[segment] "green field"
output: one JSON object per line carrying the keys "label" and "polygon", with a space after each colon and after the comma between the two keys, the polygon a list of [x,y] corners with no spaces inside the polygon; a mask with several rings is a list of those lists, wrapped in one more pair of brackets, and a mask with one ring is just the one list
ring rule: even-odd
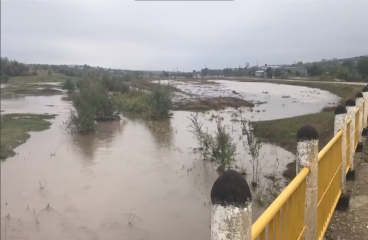
{"label": "green field", "polygon": [[1,96],[10,96],[15,94],[30,95],[51,95],[58,94],[62,93],[54,88],[60,88],[61,85],[58,86],[47,84],[52,82],[54,83],[63,82],[67,79],[71,79],[72,81],[76,81],[80,78],[76,77],[67,77],[67,76],[55,73],[49,75],[46,73],[39,72],[37,76],[25,76],[11,77],[5,87],[1,89]]}

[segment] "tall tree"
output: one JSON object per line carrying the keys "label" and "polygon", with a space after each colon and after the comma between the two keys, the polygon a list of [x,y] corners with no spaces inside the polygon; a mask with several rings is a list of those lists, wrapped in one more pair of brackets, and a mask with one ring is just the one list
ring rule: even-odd
{"label": "tall tree", "polygon": [[322,75],[324,71],[323,70],[319,65],[315,64],[312,65],[312,66],[308,68],[308,74],[311,76],[317,76]]}
{"label": "tall tree", "polygon": [[368,57],[363,57],[359,59],[357,65],[357,69],[358,73],[362,75],[363,78],[368,78]]}

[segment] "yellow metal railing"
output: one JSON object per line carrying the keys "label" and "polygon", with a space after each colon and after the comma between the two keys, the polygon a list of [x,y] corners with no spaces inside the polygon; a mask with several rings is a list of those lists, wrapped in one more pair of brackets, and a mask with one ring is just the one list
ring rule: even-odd
{"label": "yellow metal railing", "polygon": [[[346,147],[346,172],[349,172],[351,161],[350,150],[351,144],[354,144],[354,150],[358,145],[359,135],[364,127],[364,121],[365,103],[363,100],[362,112],[358,106],[355,115],[355,129],[350,129],[353,122],[350,117],[346,123],[346,146],[343,146],[342,135],[342,130],[339,130],[335,136],[330,141],[318,154],[318,194],[317,217],[317,239],[322,240],[341,194],[342,148]],[[269,239],[282,240],[286,239],[295,240],[303,239],[306,227],[304,222],[305,212],[306,181],[310,170],[307,168],[303,168],[292,181],[257,220],[252,227],[252,240],[258,239],[263,240]],[[354,142],[351,141],[351,134],[354,134]],[[359,127],[359,121],[362,121],[361,130]]]}
{"label": "yellow metal railing", "polygon": [[352,120],[350,117],[347,122],[346,135],[346,169],[347,173],[350,167],[350,154],[351,138],[351,133],[350,135],[351,129],[351,124]]}
{"label": "yellow metal railing", "polygon": [[[304,167],[301,171],[265,211],[262,215],[252,226],[252,239],[262,239],[260,240],[269,239],[275,240],[294,239],[303,239],[303,235],[305,228],[304,222],[305,206],[306,178],[309,173],[309,169]],[[299,219],[304,219],[301,221],[296,221]]]}
{"label": "yellow metal railing", "polygon": [[340,130],[324,148],[319,152],[318,157],[318,196],[317,219],[317,233],[318,239],[322,239],[327,228],[335,208],[338,200],[341,194],[341,176],[342,156],[341,152],[342,146],[342,130]]}

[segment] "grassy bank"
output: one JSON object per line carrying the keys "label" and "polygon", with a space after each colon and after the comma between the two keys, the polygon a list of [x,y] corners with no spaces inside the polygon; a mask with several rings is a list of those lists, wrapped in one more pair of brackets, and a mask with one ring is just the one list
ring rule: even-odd
{"label": "grassy bank", "polygon": [[[4,88],[1,88],[1,96],[22,95],[52,95],[59,94],[62,92],[58,89],[61,87],[61,83],[68,79],[74,82],[81,78],[75,77],[69,77],[56,73],[49,75],[46,73],[39,72],[37,76],[25,76],[11,77],[6,84]],[[56,85],[46,84],[51,82],[56,83],[60,83],[60,85]]]}
{"label": "grassy bank", "polygon": [[[282,147],[287,150],[294,153],[296,152],[296,133],[300,127],[310,124],[318,131],[320,139],[319,149],[322,149],[329,141],[333,137],[334,113],[329,109],[331,111],[311,114],[290,118],[275,120],[255,122],[251,122],[254,129],[254,133],[259,137],[265,141],[270,142]],[[355,99],[356,93],[361,92],[363,86],[352,85],[331,83],[305,82],[299,82],[277,81],[269,80],[263,82],[268,82],[280,84],[303,86],[325,90],[335,94],[341,97],[341,103],[345,105],[345,101],[350,98]],[[321,106],[322,110],[325,106]]]}
{"label": "grassy bank", "polygon": [[61,88],[60,90],[56,89],[58,88],[57,86],[45,85],[25,84],[12,84],[4,88],[1,88],[1,96],[4,97],[15,95],[23,95],[42,96],[53,95],[62,93]]}
{"label": "grassy bank", "polygon": [[65,75],[58,73],[53,73],[50,75],[49,75],[45,72],[37,72],[39,73],[35,76],[24,76],[10,77],[8,83],[18,84],[25,83],[29,83],[48,82],[63,82],[67,79],[71,79],[74,81],[75,81],[81,78],[79,77],[69,77]]}
{"label": "grassy bank", "polygon": [[320,137],[319,145],[320,149],[331,139],[333,135],[334,119],[334,113],[330,111],[331,112],[326,112],[311,114],[289,118],[275,120],[252,122],[254,129],[254,134],[259,137],[263,140],[267,142],[271,142],[291,152],[296,153],[296,134],[299,128],[305,125],[311,125],[315,127]]}
{"label": "grassy bank", "polygon": [[7,158],[15,155],[13,149],[22,144],[25,143],[30,136],[27,132],[34,131],[41,131],[45,130],[49,128],[51,124],[47,119],[54,119],[55,115],[29,114],[6,114],[1,116],[1,159],[2,161]]}
{"label": "grassy bank", "polygon": [[169,87],[157,84],[158,88],[155,89],[151,92],[139,90],[131,90],[126,93],[115,93],[114,98],[118,105],[120,111],[124,114],[129,116],[142,118],[146,119],[161,120],[169,117],[169,111],[172,106],[172,99],[173,93]]}

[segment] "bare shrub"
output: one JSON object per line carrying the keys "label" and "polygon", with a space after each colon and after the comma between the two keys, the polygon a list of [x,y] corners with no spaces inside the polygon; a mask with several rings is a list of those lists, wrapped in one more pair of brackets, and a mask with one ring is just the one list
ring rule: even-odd
{"label": "bare shrub", "polygon": [[226,130],[226,126],[223,126],[219,120],[217,122],[217,130],[212,138],[210,146],[210,153],[212,161],[218,165],[218,170],[223,171],[232,168],[235,161],[236,149],[236,145],[233,141],[232,137],[231,136]]}
{"label": "bare shrub", "polygon": [[255,136],[250,128],[249,122],[243,119],[241,120],[242,128],[242,132],[246,137],[246,141],[244,142],[244,146],[248,153],[251,157],[250,161],[252,165],[252,181],[251,183],[254,187],[258,185],[260,181],[260,174],[262,166],[260,164],[260,160],[261,160],[259,156],[260,154],[260,150],[263,144],[260,139]]}
{"label": "bare shrub", "polygon": [[215,163],[217,165],[220,172],[232,168],[235,161],[236,149],[236,145],[233,141],[232,137],[226,130],[226,126],[222,125],[220,120],[217,121],[217,126],[216,131],[212,134],[202,131],[203,123],[198,121],[198,114],[194,115],[192,114],[189,118],[191,122],[189,126],[190,130],[189,130],[196,138],[198,143],[203,151],[204,160],[208,160]]}

